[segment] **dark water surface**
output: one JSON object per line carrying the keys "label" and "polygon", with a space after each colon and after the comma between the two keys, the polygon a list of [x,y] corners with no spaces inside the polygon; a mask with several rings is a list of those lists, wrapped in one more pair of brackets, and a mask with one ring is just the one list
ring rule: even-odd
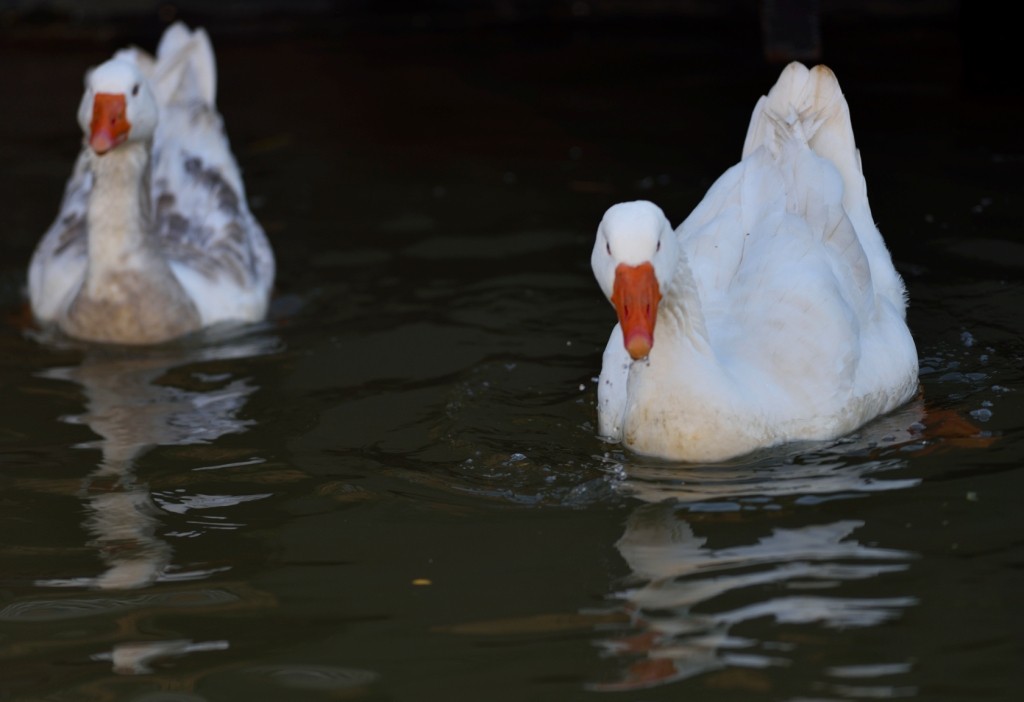
{"label": "dark water surface", "polygon": [[761,62],[755,26],[716,36],[714,25],[568,23],[385,30],[378,27],[213,34],[221,69],[221,106],[253,203],[279,254],[279,291],[269,321],[150,350],[98,349],[55,339],[25,326],[21,311],[25,270],[34,243],[53,216],[79,140],[74,120],[83,70],[128,40],[151,46],[156,34],[88,41],[10,27],[0,50],[0,181],[3,324],[0,348],[0,700],[714,700],[1015,700],[1024,698],[1024,344],[1022,340],[1024,155],[1018,96],[969,91],[961,71],[958,38],[948,26],[826,35],[827,55],[850,101],[875,216],[908,283],[924,398],[835,444],[784,448],[724,465],[690,466],[641,459],[596,439],[595,379],[614,315],[589,273],[589,253],[599,216],[614,201],[656,199],[677,224],[740,151],[749,112],[780,69]]}

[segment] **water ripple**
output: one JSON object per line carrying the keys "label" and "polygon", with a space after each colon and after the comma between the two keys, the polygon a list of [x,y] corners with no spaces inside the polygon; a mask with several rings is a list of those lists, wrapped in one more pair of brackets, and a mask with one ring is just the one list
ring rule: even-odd
{"label": "water ripple", "polygon": [[239,596],[223,589],[207,589],[182,593],[167,592],[120,597],[90,597],[25,599],[13,602],[0,609],[0,621],[21,622],[37,622],[70,620],[96,616],[107,616],[121,612],[144,609],[159,608],[178,609],[217,606],[238,601]]}
{"label": "water ripple", "polygon": [[[750,544],[715,546],[713,541],[734,538],[717,531],[710,536],[698,536],[688,518],[687,505],[664,502],[639,506],[628,518],[625,532],[615,546],[631,570],[624,588],[613,593],[631,624],[616,636],[604,637],[597,642],[607,655],[625,662],[620,678],[591,684],[591,689],[605,691],[653,687],[725,667],[752,668],[789,665],[778,642],[777,626],[816,626],[842,630],[877,626],[892,620],[917,603],[915,596],[852,596],[846,585],[906,570],[916,555],[905,551],[862,544],[854,535],[865,524],[858,520],[842,520],[790,528],[777,527]],[[835,674],[850,677],[889,674],[898,670],[891,663],[882,667],[837,668]],[[754,630],[766,632],[763,640],[748,636]]]}

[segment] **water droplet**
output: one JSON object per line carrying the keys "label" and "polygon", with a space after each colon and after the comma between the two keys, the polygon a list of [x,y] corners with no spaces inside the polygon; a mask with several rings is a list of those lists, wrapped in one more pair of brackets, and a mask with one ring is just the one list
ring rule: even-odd
{"label": "water droplet", "polygon": [[988,421],[992,416],[992,412],[987,409],[984,408],[971,411],[970,414],[973,418],[979,421],[984,422]]}

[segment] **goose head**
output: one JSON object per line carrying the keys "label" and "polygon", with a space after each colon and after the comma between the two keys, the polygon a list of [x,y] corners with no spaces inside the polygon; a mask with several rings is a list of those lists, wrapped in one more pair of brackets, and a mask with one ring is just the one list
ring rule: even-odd
{"label": "goose head", "polygon": [[156,100],[145,77],[137,67],[131,63],[120,59],[112,59],[98,66],[86,75],[85,90],[78,112],[78,121],[92,150],[98,155],[102,155],[128,141],[144,141],[152,139],[158,121],[158,108]]}
{"label": "goose head", "polygon": [[658,306],[675,273],[678,259],[678,245],[675,233],[662,210],[651,202],[636,201],[617,204],[608,209],[599,226],[591,259],[593,271],[602,290],[615,307],[622,330],[625,348],[634,360],[645,359],[653,346]]}

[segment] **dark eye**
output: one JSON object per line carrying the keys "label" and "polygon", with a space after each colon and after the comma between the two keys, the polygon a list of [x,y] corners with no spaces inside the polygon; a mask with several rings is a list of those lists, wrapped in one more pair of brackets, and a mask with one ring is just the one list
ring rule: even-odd
{"label": "dark eye", "polygon": [[608,242],[606,242],[606,248],[608,255],[611,255],[610,243]]}
{"label": "dark eye", "polygon": [[660,239],[657,243],[656,248],[656,252],[660,251],[660,246],[661,244]]}
{"label": "dark eye", "polygon": [[139,84],[134,84],[132,88],[132,96],[137,96],[140,88]]}

